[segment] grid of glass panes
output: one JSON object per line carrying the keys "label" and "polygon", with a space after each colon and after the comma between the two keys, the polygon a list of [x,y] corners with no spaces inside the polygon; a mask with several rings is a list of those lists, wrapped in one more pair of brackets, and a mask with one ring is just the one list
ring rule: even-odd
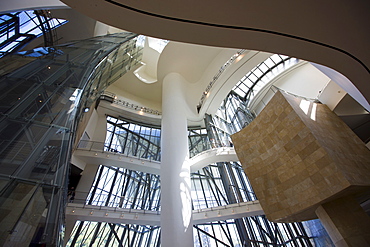
{"label": "grid of glass panes", "polygon": [[189,129],[188,132],[188,138],[189,152],[189,156],[192,157],[199,153],[200,153],[211,148],[209,139],[207,134],[207,130],[204,128],[200,128],[196,129]]}
{"label": "grid of glass panes", "polygon": [[146,246],[150,247],[155,246],[159,246],[160,234],[160,227],[158,226],[135,225],[131,224],[114,224],[106,222],[77,221],[73,230],[70,238],[66,245],[67,247],[78,246]]}
{"label": "grid of glass panes", "polygon": [[[312,246],[312,238],[310,238],[301,223],[280,224],[269,222],[264,215],[251,217],[214,222],[207,223],[194,226],[194,240],[195,246]],[[193,209],[199,209],[213,207],[247,201],[252,201],[257,199],[245,174],[239,162],[219,162],[210,165],[192,174],[192,187]]]}
{"label": "grid of glass panes", "polygon": [[135,209],[158,211],[160,207],[160,184],[159,175],[152,174],[120,168],[101,165],[96,175],[95,180],[92,186],[86,203],[90,205],[106,206],[115,207]]}
{"label": "grid of glass panes", "polygon": [[226,205],[240,202],[257,200],[257,199],[245,174],[241,166],[238,162],[218,162],[218,163],[209,165],[196,172],[192,173],[191,177],[192,179],[192,187],[193,209],[201,209]]}
{"label": "grid of glass panes", "polygon": [[160,128],[148,127],[146,126],[128,122],[129,121],[118,119],[107,115],[107,133],[105,143],[105,151],[115,152],[124,154],[128,156],[133,156],[145,159],[160,161],[160,143],[161,133]]}
{"label": "grid of glass panes", "polygon": [[298,62],[297,59],[282,55],[275,54],[270,57],[255,67],[244,76],[242,78],[236,85],[232,90],[244,100],[248,104],[264,85],[266,85],[271,79],[275,77],[280,73]]}

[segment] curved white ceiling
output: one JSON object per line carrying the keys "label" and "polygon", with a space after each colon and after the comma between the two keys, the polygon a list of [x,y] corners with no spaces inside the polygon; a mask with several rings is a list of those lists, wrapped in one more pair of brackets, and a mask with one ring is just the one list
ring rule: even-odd
{"label": "curved white ceiling", "polygon": [[117,27],[137,33],[171,40],[222,47],[230,47],[264,51],[283,54],[322,64],[339,71],[351,80],[369,102],[370,96],[370,69],[370,52],[368,48],[370,37],[368,30],[370,1],[360,1],[350,2],[346,0],[311,1],[285,1],[283,5],[281,1],[261,1],[257,0],[243,1],[217,1],[213,0],[195,1],[180,1],[168,0],[146,1],[122,0],[62,0],[68,5],[98,20]]}

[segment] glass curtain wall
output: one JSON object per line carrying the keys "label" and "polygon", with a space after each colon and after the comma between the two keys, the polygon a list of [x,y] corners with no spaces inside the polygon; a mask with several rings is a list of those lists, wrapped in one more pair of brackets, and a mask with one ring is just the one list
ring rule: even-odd
{"label": "glass curtain wall", "polygon": [[129,224],[115,224],[103,222],[78,221],[72,233],[73,238],[70,239],[66,246],[89,246],[93,247],[110,246],[143,246],[154,247],[159,246],[160,231],[160,227],[156,226],[135,225]]}
{"label": "glass curtain wall", "polygon": [[[190,158],[208,149],[229,146],[233,146],[230,135],[238,131],[250,123],[256,116],[248,110],[248,103],[265,84],[281,71],[295,63],[297,59],[293,59],[279,55],[274,55],[248,73],[235,87],[223,102],[215,116],[205,115],[205,128],[189,128],[188,133]],[[259,216],[240,218],[194,225],[194,246],[254,246],[322,246],[327,243],[330,247],[330,241],[322,241],[321,237],[312,230],[312,226],[315,222],[309,224],[310,228],[305,227],[306,223],[273,223],[268,221],[265,216]],[[93,186],[87,203],[98,203],[95,205],[111,205],[115,207],[120,206],[120,197],[125,194],[121,207],[153,210],[160,210],[160,178],[156,175],[148,174],[112,167],[101,166]],[[239,162],[218,162],[209,165],[191,174],[192,188],[192,206],[194,210],[201,209],[257,200],[249,181]],[[101,239],[101,235],[93,235],[93,232],[103,232],[102,224],[105,230],[105,236],[118,236],[114,243],[133,243],[128,246],[159,246],[160,227],[156,226],[148,226],[100,223],[90,222],[77,222],[68,246],[83,246],[79,243],[94,246],[95,242]],[[141,127],[129,122],[108,117],[108,130],[106,144],[106,150],[134,155],[138,157],[150,157],[134,150],[143,150],[154,143],[158,144],[158,150],[160,150],[159,142],[149,141],[149,137],[141,137]],[[112,190],[108,190],[118,181],[119,187]],[[129,144],[140,140],[146,140],[143,144]],[[155,181],[155,186],[149,184],[149,180]],[[136,138],[131,138],[129,132],[130,128],[132,137],[135,132]],[[121,235],[116,234],[117,230],[123,231]],[[244,85],[253,81],[253,85]],[[144,186],[148,191],[145,195]]]}
{"label": "glass curtain wall", "polygon": [[[83,114],[83,109],[90,106],[107,86],[140,61],[141,49],[136,46],[135,36],[132,32],[99,37],[58,46],[53,52],[40,58],[17,63],[19,67],[13,66],[0,77],[0,141],[0,216],[1,234],[0,245],[24,246],[42,244],[49,246],[60,246],[63,238],[64,212],[66,199],[70,154],[73,145],[76,126]],[[23,60],[23,56],[15,56],[14,61]]]}
{"label": "glass curtain wall", "polygon": [[[286,224],[269,222],[264,215],[261,216],[247,217],[214,222],[194,226],[195,246],[313,246],[312,241],[312,237],[308,235],[302,223],[292,223]],[[194,209],[199,209],[233,204],[241,202],[257,200],[257,199],[239,162],[219,162],[208,166],[192,174],[192,193]]]}
{"label": "glass curtain wall", "polygon": [[160,161],[161,156],[160,149],[161,134],[160,128],[147,126],[140,124],[131,123],[128,121],[121,119],[119,119],[108,116],[107,119],[107,133],[104,147],[104,151],[114,152],[149,160]]}
{"label": "glass curtain wall", "polygon": [[[155,175],[121,168],[111,167],[101,165],[98,171],[94,182],[88,197],[85,203],[89,205],[106,206],[114,208],[137,209],[149,211],[160,211],[160,184],[159,175]],[[160,227],[156,226],[127,224],[115,224],[103,222],[77,221],[70,238],[66,246],[159,246]]]}
{"label": "glass curtain wall", "polygon": [[[252,217],[214,222],[194,226],[194,240],[195,246],[312,246],[311,240],[301,223],[285,224],[270,223],[263,215]],[[97,173],[88,198],[85,203],[91,205],[105,206],[156,211],[160,212],[160,176],[121,168],[101,165]],[[210,165],[192,174],[192,206],[194,210],[238,203],[257,199],[241,166],[238,162],[219,162]],[[123,243],[130,243],[130,246],[160,246],[160,228],[156,226],[135,225],[102,223],[83,221],[77,221],[67,246],[100,246],[97,244],[107,244],[111,246],[119,246]],[[149,131],[143,126],[112,117],[108,117],[106,149],[115,152],[123,152],[126,148],[122,143],[128,143],[133,139],[126,134],[128,129],[134,130],[137,135],[144,129],[144,133],[153,133],[153,128]],[[195,154],[207,150],[212,146],[206,129],[189,129],[189,150]],[[126,126],[121,142],[119,137],[113,137],[122,134],[122,126]],[[132,151],[132,144],[127,144],[128,149]],[[151,139],[149,134],[145,139]],[[135,157],[142,158],[141,154]],[[139,140],[138,135],[135,141]]]}

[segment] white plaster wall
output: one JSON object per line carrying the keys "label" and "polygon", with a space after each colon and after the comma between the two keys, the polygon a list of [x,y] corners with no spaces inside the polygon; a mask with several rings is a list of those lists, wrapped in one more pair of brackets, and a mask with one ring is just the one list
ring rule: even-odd
{"label": "white plaster wall", "polygon": [[[333,81],[310,63],[303,61],[283,72],[275,78],[263,88],[261,90],[254,98],[249,108],[258,115],[263,109],[273,96],[276,89],[270,88],[271,84],[289,93],[306,98],[322,100],[322,103],[333,105],[339,102],[345,93],[340,87],[336,85]],[[339,94],[336,92],[341,91]]]}
{"label": "white plaster wall", "polygon": [[[106,91],[108,91],[116,94],[119,99],[126,100],[131,103],[141,106],[148,107],[154,110],[158,110],[161,111],[161,102],[156,102],[142,98],[127,92],[127,91],[121,89],[113,84],[109,86]],[[151,85],[152,84],[147,84],[143,82],[140,82],[150,87]]]}
{"label": "white plaster wall", "polygon": [[309,63],[305,63],[299,66],[294,69],[289,73],[282,76],[274,83],[275,86],[286,91],[302,97],[309,98],[317,98],[320,93],[329,82],[331,80],[325,75]]}

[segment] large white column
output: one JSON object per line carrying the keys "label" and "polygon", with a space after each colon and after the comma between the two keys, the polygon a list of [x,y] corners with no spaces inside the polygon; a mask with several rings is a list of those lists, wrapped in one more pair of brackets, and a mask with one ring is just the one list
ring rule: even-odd
{"label": "large white column", "polygon": [[185,85],[183,77],[176,73],[171,73],[165,77],[163,81],[162,112],[161,151],[162,149],[161,162],[161,247],[186,247],[193,246],[193,231],[192,220],[191,197],[190,170],[189,164],[185,161],[188,155],[187,118],[186,118],[184,93]]}

